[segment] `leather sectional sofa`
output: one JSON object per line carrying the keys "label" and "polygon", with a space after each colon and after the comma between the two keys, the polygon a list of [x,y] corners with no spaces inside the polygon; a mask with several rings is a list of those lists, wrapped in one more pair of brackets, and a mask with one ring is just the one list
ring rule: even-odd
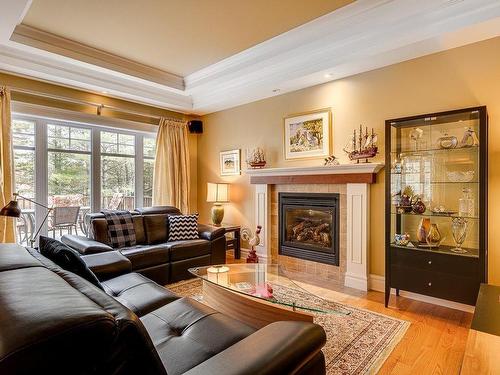
{"label": "leather sectional sofa", "polygon": [[[199,224],[198,229],[200,239],[193,240],[168,242],[168,215],[177,215],[181,213],[177,208],[169,206],[152,207],[137,209],[132,213],[137,241],[137,246],[119,249],[120,252],[132,262],[132,270],[142,274],[162,285],[193,277],[188,273],[188,268],[216,264],[224,264],[226,260],[226,250],[225,229]],[[93,254],[114,251],[111,246],[107,228],[107,223],[102,213],[87,214],[88,237],[72,235],[63,235],[62,242],[76,250],[83,255]]]}
{"label": "leather sectional sofa", "polygon": [[186,297],[181,298],[142,275],[130,272],[133,263],[117,251],[86,256],[86,261],[100,281],[101,285],[95,285],[71,272],[64,270],[34,250],[11,244],[1,244],[0,249],[0,296],[2,316],[0,322],[0,374],[112,374],[117,375],[146,374],[229,375],[262,374],[325,374],[325,363],[321,349],[325,342],[325,331],[315,324],[302,322],[277,322],[257,330]]}

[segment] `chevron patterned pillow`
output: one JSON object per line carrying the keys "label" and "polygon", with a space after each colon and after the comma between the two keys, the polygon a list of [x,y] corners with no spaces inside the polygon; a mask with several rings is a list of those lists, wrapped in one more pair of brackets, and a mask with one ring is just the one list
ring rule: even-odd
{"label": "chevron patterned pillow", "polygon": [[199,238],[198,229],[198,214],[193,214],[189,215],[168,215],[169,230],[169,234],[168,241],[190,240]]}

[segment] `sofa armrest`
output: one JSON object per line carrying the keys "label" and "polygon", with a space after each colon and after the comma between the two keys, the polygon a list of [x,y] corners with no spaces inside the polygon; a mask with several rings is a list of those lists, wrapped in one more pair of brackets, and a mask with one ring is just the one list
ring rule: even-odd
{"label": "sofa armrest", "polygon": [[312,323],[284,321],[270,324],[193,368],[184,374],[191,375],[216,374],[221,375],[252,374],[266,375],[277,374],[292,374],[299,373],[301,368],[308,366],[308,363],[316,357],[326,342],[326,335],[322,327]]}
{"label": "sofa armrest", "polygon": [[65,235],[60,239],[63,243],[76,250],[83,255],[99,253],[110,251],[113,251],[113,248],[107,245],[97,241],[88,238],[83,236],[71,235]]}
{"label": "sofa armrest", "polygon": [[205,239],[211,241],[212,241],[225,235],[225,229],[221,227],[217,227],[209,225],[202,224],[198,224],[198,230],[199,236],[201,239]]}
{"label": "sofa armrest", "polygon": [[95,274],[99,281],[103,281],[129,273],[132,271],[132,265],[129,259],[124,256],[118,251],[109,251],[107,252],[85,255],[81,256],[81,258],[86,264],[89,269]]}

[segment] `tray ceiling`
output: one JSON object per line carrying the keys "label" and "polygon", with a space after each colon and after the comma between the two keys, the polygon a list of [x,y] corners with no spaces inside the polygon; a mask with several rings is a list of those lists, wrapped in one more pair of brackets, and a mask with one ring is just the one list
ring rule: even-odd
{"label": "tray ceiling", "polygon": [[177,75],[184,76],[212,64],[352,2],[354,0],[242,0],[105,0],[34,0],[22,23],[77,42]]}
{"label": "tray ceiling", "polygon": [[188,113],[205,114],[349,76],[433,53],[500,36],[500,0],[358,0],[255,0],[251,1],[223,0],[0,0],[0,70],[78,88]]}

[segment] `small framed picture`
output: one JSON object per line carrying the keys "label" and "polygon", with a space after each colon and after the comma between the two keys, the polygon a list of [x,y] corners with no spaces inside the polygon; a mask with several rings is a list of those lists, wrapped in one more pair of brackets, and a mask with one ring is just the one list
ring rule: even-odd
{"label": "small framed picture", "polygon": [[220,152],[220,176],[235,175],[239,175],[241,171],[240,170],[240,149],[236,149],[238,150],[233,150]]}
{"label": "small framed picture", "polygon": [[284,156],[286,160],[326,157],[330,155],[331,133],[331,112],[328,108],[320,110],[292,115],[284,118]]}

